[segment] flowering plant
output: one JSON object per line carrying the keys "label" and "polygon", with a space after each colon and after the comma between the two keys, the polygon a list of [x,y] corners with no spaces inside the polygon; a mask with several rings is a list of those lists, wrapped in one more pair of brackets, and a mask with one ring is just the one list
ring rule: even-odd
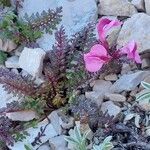
{"label": "flowering plant", "polygon": [[119,59],[125,55],[127,55],[127,58],[140,64],[141,62],[141,61],[140,57],[137,51],[137,45],[135,41],[132,41],[128,43],[128,44],[123,47],[119,49],[113,50],[109,49],[109,45],[106,39],[107,32],[112,28],[116,26],[121,26],[122,24],[123,23],[118,20],[112,20],[101,18],[97,25],[97,29],[99,37],[99,43],[94,45],[91,49],[89,53],[85,54],[84,53],[84,58],[86,69],[90,72],[96,72],[100,70],[103,66],[104,65],[108,63],[114,59]]}

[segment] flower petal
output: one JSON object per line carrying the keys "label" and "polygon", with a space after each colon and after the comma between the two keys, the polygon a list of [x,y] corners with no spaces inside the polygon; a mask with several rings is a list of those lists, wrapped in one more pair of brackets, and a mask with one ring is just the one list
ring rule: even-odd
{"label": "flower petal", "polygon": [[102,56],[107,56],[107,51],[103,46],[99,44],[95,44],[91,49],[90,54],[93,56],[101,57]]}
{"label": "flower petal", "polygon": [[123,23],[118,20],[112,20],[110,23],[105,26],[104,27],[105,32],[107,32],[113,27],[117,26],[121,26],[122,24]]}
{"label": "flower petal", "polygon": [[104,19],[100,19],[97,25],[97,29],[98,31],[99,37],[102,43],[105,39],[105,34],[104,27],[112,21],[106,18],[102,18]]}
{"label": "flower petal", "polygon": [[102,18],[102,20],[101,18],[98,24],[97,23],[97,28],[99,36],[101,42],[104,43],[106,39],[105,40],[107,32],[113,27],[118,26],[119,26],[123,23],[118,20],[111,20],[106,18]]}
{"label": "flower petal", "polygon": [[103,67],[104,62],[102,62],[98,59],[94,58],[96,57],[89,56],[87,53],[86,55],[85,53],[84,58],[86,69],[90,72],[96,72],[101,69],[102,65]]}
{"label": "flower petal", "polygon": [[137,45],[135,41],[134,40],[130,42],[127,44],[127,45],[120,49],[122,54],[127,54],[127,56],[129,59],[133,59],[136,63],[141,63],[141,60],[139,55],[137,51]]}

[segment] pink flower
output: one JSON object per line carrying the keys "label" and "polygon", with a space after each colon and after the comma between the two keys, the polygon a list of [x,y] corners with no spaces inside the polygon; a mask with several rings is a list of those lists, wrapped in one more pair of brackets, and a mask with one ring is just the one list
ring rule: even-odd
{"label": "pink flower", "polygon": [[103,65],[109,61],[111,57],[108,55],[107,51],[102,45],[98,44],[97,44],[92,47],[90,52],[86,54],[84,54],[84,59],[86,67],[86,69],[90,72],[96,72],[101,69]]}
{"label": "pink flower", "polygon": [[127,54],[127,58],[130,59],[134,60],[135,62],[141,64],[141,62],[142,64],[141,59],[137,51],[137,45],[135,41],[132,41],[127,44],[127,45],[120,49],[122,54]]}
{"label": "pink flower", "polygon": [[107,33],[110,29],[116,26],[118,26],[123,25],[121,24],[123,23],[118,20],[110,20],[106,18],[102,18],[101,20],[100,18],[98,25],[97,23],[97,28],[100,40],[102,43],[106,43],[106,39]]}

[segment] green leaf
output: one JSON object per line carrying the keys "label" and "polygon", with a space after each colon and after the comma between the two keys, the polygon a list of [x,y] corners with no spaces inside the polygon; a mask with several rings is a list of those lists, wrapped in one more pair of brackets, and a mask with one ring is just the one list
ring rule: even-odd
{"label": "green leaf", "polygon": [[150,84],[146,82],[142,81],[141,84],[144,88],[150,90]]}
{"label": "green leaf", "polygon": [[149,98],[150,100],[150,92],[149,92],[142,94],[136,97],[137,102],[138,101],[142,100],[147,99]]}
{"label": "green leaf", "polygon": [[29,146],[25,144],[24,146],[26,150],[32,150]]}
{"label": "green leaf", "polygon": [[0,52],[0,64],[4,64],[4,62],[5,62],[7,58],[7,54],[5,52],[1,51]]}

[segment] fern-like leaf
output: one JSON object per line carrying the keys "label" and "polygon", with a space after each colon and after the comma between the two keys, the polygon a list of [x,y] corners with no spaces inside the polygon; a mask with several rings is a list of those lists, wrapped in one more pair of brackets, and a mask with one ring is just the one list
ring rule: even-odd
{"label": "fern-like leaf", "polygon": [[24,17],[26,19],[33,30],[38,30],[42,31],[44,30],[48,33],[52,34],[52,31],[56,29],[57,24],[59,24],[61,20],[62,14],[61,16],[62,8],[63,7],[60,7],[56,8],[56,10],[53,10],[49,9],[48,12],[44,11],[40,14],[38,12],[35,14],[33,14],[29,17],[26,13]]}
{"label": "fern-like leaf", "polygon": [[34,96],[36,93],[36,88],[34,83],[32,83],[34,82],[27,79],[29,78],[22,78],[22,77],[18,75],[13,72],[9,71],[9,70],[4,68],[0,68],[0,83],[3,84],[4,88],[9,92],[7,93],[12,93],[19,96],[22,95],[20,96],[24,95],[29,96]]}

